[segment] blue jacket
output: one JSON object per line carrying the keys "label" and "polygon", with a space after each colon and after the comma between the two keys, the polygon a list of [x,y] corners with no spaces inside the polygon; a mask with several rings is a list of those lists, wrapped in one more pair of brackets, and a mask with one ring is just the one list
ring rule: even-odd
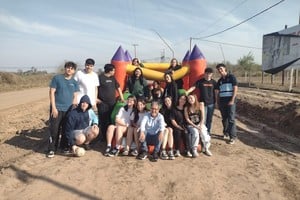
{"label": "blue jacket", "polygon": [[[75,139],[73,133],[74,130],[81,130],[87,128],[90,124],[89,109],[92,107],[91,102],[88,96],[86,95],[84,95],[80,100],[79,105],[74,109],[69,112],[66,117],[65,131],[66,137],[70,146],[73,146],[75,143]],[[88,109],[84,112],[81,108],[81,103],[84,102],[85,102],[89,104],[89,105]]]}

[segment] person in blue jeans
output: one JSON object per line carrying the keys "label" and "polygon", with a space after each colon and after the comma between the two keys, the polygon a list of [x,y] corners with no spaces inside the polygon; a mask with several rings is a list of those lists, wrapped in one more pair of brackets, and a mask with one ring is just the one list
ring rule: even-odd
{"label": "person in blue jeans", "polygon": [[230,144],[234,144],[237,137],[235,120],[236,106],[236,97],[238,89],[236,77],[234,75],[227,72],[225,64],[218,64],[216,67],[221,76],[217,83],[216,94],[217,99],[217,103],[216,105],[218,106],[222,116],[222,119],[224,139],[227,140],[229,139],[228,143]]}
{"label": "person in blue jeans", "polygon": [[158,102],[154,101],[151,104],[151,109],[143,118],[141,122],[140,129],[140,133],[139,140],[141,144],[141,150],[137,158],[143,160],[147,158],[148,152],[148,144],[151,144],[155,146],[154,151],[152,155],[153,157],[152,161],[157,161],[158,159],[158,155],[163,137],[163,136],[165,129],[165,123],[163,115],[159,112],[160,107]]}
{"label": "person in blue jeans", "polygon": [[204,77],[196,81],[195,85],[191,87],[191,88],[186,91],[187,95],[192,92],[197,88],[199,89],[199,93],[200,95],[199,100],[200,104],[202,102],[204,103],[204,107],[205,115],[204,114],[205,120],[205,124],[207,128],[208,134],[210,135],[212,124],[212,120],[215,107],[216,96],[215,95],[217,84],[217,83],[213,78],[212,80],[213,73],[213,69],[211,68],[206,68],[205,71]]}

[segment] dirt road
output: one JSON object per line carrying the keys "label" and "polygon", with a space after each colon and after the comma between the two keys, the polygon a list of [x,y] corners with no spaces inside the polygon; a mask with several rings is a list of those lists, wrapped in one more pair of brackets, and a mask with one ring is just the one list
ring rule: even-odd
{"label": "dirt road", "polygon": [[36,88],[20,91],[16,91],[10,92],[0,93],[0,102],[2,102],[0,105],[0,110],[6,109],[19,105],[26,104],[39,100],[43,99],[48,97],[49,95],[48,90],[49,92],[49,87],[45,87],[47,88]]}
{"label": "dirt road", "polygon": [[[89,199],[221,199],[240,200],[267,199],[300,199],[300,146],[299,138],[284,134],[266,125],[263,120],[257,121],[241,115],[246,108],[242,108],[247,104],[240,104],[239,115],[237,122],[239,141],[233,145],[227,144],[221,137],[222,129],[219,111],[215,111],[213,130],[212,149],[213,157],[208,157],[202,154],[196,159],[181,157],[173,161],[166,161],[160,160],[155,164],[148,160],[140,161],[132,157],[121,157],[109,158],[102,155],[106,144],[98,142],[93,147],[84,157],[79,158],[57,155],[52,159],[47,159],[44,154],[47,144],[48,131],[45,123],[48,118],[48,91],[44,89],[36,91],[37,98],[31,93],[32,99],[27,99],[25,103],[9,103],[25,97],[18,92],[6,99],[8,109],[0,108],[0,199]],[[242,89],[239,94],[239,98],[250,105],[255,106],[253,99],[258,97],[258,93],[251,95]],[[273,97],[267,101],[277,101],[285,105],[284,101]],[[275,114],[276,108],[273,112],[268,111],[270,116]],[[258,117],[264,113],[257,113]],[[264,107],[264,103],[258,106]]]}

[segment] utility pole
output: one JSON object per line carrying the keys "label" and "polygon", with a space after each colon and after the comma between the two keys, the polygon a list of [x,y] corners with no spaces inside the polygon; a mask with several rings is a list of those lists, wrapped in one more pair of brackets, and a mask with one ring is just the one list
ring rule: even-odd
{"label": "utility pole", "polygon": [[137,57],[136,48],[138,45],[139,44],[132,44],[134,48],[134,53],[135,59]]}

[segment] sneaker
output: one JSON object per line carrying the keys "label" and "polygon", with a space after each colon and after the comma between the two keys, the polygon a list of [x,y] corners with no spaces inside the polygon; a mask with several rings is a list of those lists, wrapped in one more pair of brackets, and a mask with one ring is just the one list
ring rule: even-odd
{"label": "sneaker", "polygon": [[175,153],[175,157],[180,157],[181,156],[180,151],[181,150],[176,150]]}
{"label": "sneaker", "polygon": [[157,162],[158,160],[158,156],[159,158],[158,153],[159,152],[154,152],[152,155],[152,160],[153,162]]}
{"label": "sneaker", "polygon": [[174,150],[170,150],[168,153],[169,157],[169,160],[174,160],[175,158],[173,151]]}
{"label": "sneaker", "polygon": [[139,155],[138,153],[137,159],[144,160],[147,158],[147,152],[146,151],[142,151]]}
{"label": "sneaker", "polygon": [[46,157],[49,158],[53,158],[55,154],[54,151],[51,150],[47,152]]}
{"label": "sneaker", "polygon": [[223,135],[223,139],[225,140],[229,140],[231,138],[227,135]]}
{"label": "sneaker", "polygon": [[108,146],[107,147],[104,154],[105,156],[109,156],[108,155],[111,150],[111,148],[112,147]]}
{"label": "sneaker", "polygon": [[138,151],[135,149],[131,151],[130,154],[132,156],[137,156],[138,155]]}
{"label": "sneaker", "polygon": [[204,154],[206,154],[208,156],[212,156],[212,154],[208,148],[206,148]]}
{"label": "sneaker", "polygon": [[229,144],[235,144],[235,139],[231,138],[229,142]]}
{"label": "sneaker", "polygon": [[161,158],[162,160],[166,160],[169,159],[168,154],[167,156],[166,150],[162,150],[161,154]]}
{"label": "sneaker", "polygon": [[119,152],[119,149],[115,148],[113,150],[108,153],[109,158],[110,157],[113,157],[118,156]]}
{"label": "sneaker", "polygon": [[64,155],[68,155],[72,154],[72,150],[71,152],[70,148],[65,148],[61,150],[61,153]]}
{"label": "sneaker", "polygon": [[90,144],[83,144],[83,148],[87,151],[92,149],[91,148]]}
{"label": "sneaker", "polygon": [[125,150],[122,152],[122,156],[128,156],[129,155],[129,151],[127,150]]}
{"label": "sneaker", "polygon": [[199,156],[198,152],[196,151],[198,150],[193,150],[192,153],[192,157],[195,158]]}
{"label": "sneaker", "polygon": [[192,157],[192,155],[190,151],[187,151],[186,154],[187,157]]}

